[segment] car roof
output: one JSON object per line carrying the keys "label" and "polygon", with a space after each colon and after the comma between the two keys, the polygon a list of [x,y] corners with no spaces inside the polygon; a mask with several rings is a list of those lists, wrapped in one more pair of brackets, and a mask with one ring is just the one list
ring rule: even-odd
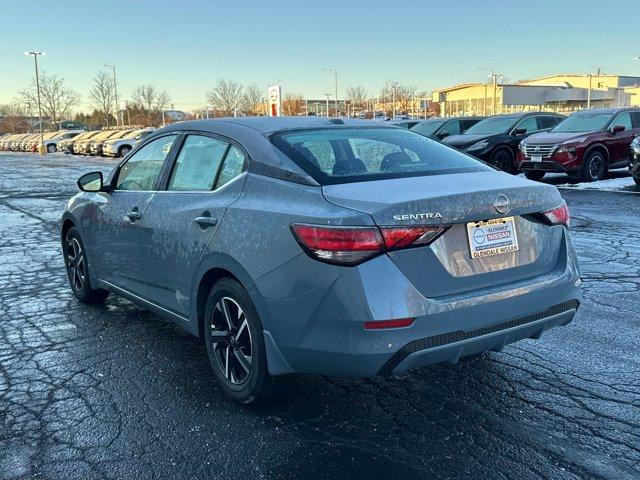
{"label": "car roof", "polygon": [[190,129],[215,132],[221,124],[225,124],[230,127],[234,126],[250,128],[264,134],[268,134],[285,130],[313,128],[328,127],[335,127],[340,125],[353,126],[371,126],[382,127],[383,125],[366,120],[346,118],[338,118],[311,116],[284,116],[282,117],[228,117],[217,119],[200,120],[180,122],[164,128],[169,129],[175,129],[186,130]]}
{"label": "car roof", "polygon": [[591,113],[614,114],[623,112],[628,111],[640,111],[640,107],[614,107],[612,108],[600,108],[596,109],[580,110],[572,113]]}

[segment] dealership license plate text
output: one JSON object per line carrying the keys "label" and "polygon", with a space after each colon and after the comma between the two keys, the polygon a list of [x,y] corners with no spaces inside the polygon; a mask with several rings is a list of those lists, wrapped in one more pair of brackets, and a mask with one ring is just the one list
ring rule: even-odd
{"label": "dealership license plate text", "polygon": [[505,217],[507,218],[496,219],[485,221],[467,223],[467,230],[470,248],[471,257],[475,259],[517,251],[519,249],[516,231],[514,217]]}

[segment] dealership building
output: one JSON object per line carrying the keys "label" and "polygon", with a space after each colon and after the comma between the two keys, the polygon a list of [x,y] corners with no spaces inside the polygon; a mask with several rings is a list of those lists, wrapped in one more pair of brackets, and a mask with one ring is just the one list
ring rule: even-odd
{"label": "dealership building", "polygon": [[440,103],[441,116],[486,115],[527,111],[537,111],[570,112],[587,108],[604,108],[620,106],[640,106],[640,77],[605,74],[579,75],[570,74],[543,77],[531,80],[524,80],[514,84],[488,84],[474,83],[457,85],[433,91],[432,101]]}

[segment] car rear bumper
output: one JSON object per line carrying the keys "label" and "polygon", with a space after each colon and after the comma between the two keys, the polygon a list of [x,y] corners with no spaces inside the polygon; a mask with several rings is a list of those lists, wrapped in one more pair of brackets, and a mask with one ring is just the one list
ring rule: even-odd
{"label": "car rear bumper", "polygon": [[[413,368],[443,362],[456,363],[460,357],[488,350],[500,350],[506,345],[525,338],[538,338],[546,329],[567,324],[573,319],[581,299],[579,271],[576,258],[568,236],[564,235],[562,248],[556,266],[549,272],[518,281],[456,294],[429,298],[420,294],[387,256],[380,256],[355,268],[336,267],[343,272],[333,276],[326,275],[331,267],[301,255],[288,264],[257,280],[252,287],[267,336],[274,341],[269,348],[276,349],[268,358],[280,358],[285,361],[269,364],[271,374],[298,372],[343,376],[370,377],[380,375],[399,375]],[[381,330],[365,330],[364,322],[407,317],[416,319],[410,327]],[[283,285],[289,285],[288,292],[279,291]]]}

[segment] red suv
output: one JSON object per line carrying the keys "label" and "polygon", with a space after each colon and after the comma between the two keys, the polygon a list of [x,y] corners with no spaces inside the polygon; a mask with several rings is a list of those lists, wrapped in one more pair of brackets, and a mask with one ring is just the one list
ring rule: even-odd
{"label": "red suv", "polygon": [[532,135],[521,143],[518,158],[518,166],[528,179],[541,180],[547,172],[561,172],[590,181],[599,180],[606,176],[609,169],[628,167],[630,158],[630,144],[640,132],[640,108],[614,108],[610,109],[594,109],[575,112],[549,131]]}

